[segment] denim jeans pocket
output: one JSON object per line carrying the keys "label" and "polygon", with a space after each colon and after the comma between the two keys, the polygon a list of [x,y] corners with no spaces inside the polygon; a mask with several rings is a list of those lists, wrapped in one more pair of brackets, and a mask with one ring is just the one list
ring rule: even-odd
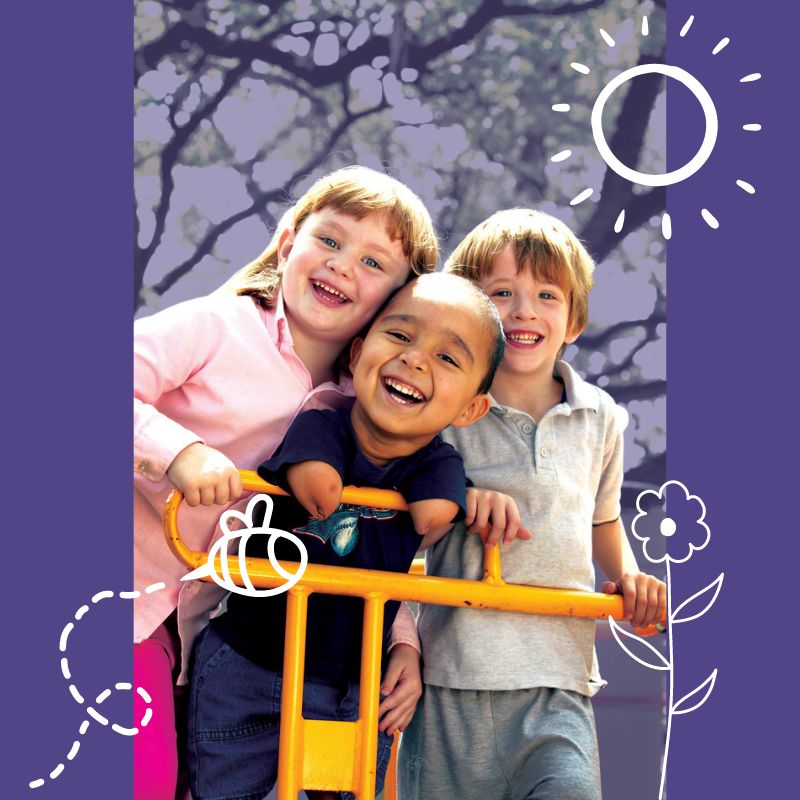
{"label": "denim jeans pocket", "polygon": [[189,734],[195,740],[222,740],[248,736],[278,727],[280,720],[280,677],[245,658],[224,641],[212,630],[207,630],[196,651],[191,680]]}

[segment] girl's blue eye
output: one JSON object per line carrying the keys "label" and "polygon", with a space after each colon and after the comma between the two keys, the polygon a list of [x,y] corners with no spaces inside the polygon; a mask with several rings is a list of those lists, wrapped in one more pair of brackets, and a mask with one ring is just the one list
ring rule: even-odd
{"label": "girl's blue eye", "polygon": [[368,266],[372,268],[382,269],[380,263],[375,260],[368,257],[364,259],[364,263]]}
{"label": "girl's blue eye", "polygon": [[335,240],[331,239],[332,238],[325,236],[320,237],[321,241],[328,246],[333,248],[337,248],[338,246]]}
{"label": "girl's blue eye", "polygon": [[546,291],[543,291],[539,293],[539,295],[542,299],[556,299],[556,296],[550,292]]}

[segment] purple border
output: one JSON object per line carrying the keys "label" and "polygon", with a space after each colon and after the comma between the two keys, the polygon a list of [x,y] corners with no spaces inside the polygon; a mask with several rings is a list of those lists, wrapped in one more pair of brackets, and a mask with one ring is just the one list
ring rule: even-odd
{"label": "purple border", "polygon": [[[33,793],[25,785],[63,760],[83,716],[67,693],[59,670],[57,642],[62,627],[91,591],[130,586],[130,273],[132,197],[130,84],[132,27],[129,3],[95,3],[90,13],[76,5],[16,3],[5,15],[4,74],[4,124],[4,351],[6,359],[4,485],[10,508],[5,527],[7,578],[2,692],[6,743],[0,797],[130,797],[130,742],[93,725],[65,775]],[[678,629],[678,683],[688,691],[718,666],[718,685],[705,707],[675,722],[668,783],[671,798],[778,796],[794,783],[793,681],[792,585],[798,557],[792,444],[780,400],[787,391],[769,381],[779,365],[796,361],[789,330],[797,289],[796,254],[790,238],[795,225],[797,171],[791,60],[796,50],[798,13],[794,5],[771,0],[742,7],[724,0],[670,0],[670,62],[695,72],[717,101],[721,132],[714,154],[700,173],[668,192],[674,235],[669,245],[669,477],[681,480],[706,500],[713,541],[676,573],[676,593],[689,594],[725,570],[726,584],[713,612]],[[99,666],[81,665],[79,681],[88,694],[130,677],[130,613],[119,607],[82,630]],[[683,154],[698,134],[681,126],[680,97],[670,98],[669,147]],[[711,231],[697,214],[703,204],[720,219],[720,230]],[[750,120],[763,123],[761,134],[745,134],[739,127]],[[683,41],[677,32],[690,13],[698,17]],[[758,188],[753,198],[734,186],[740,177]],[[732,43],[716,57],[709,51],[725,35]],[[764,79],[741,85],[738,77],[759,70]],[[115,708],[122,723],[127,709]]]}
{"label": "purple border", "polygon": [[[673,570],[675,604],[726,572],[724,587],[716,605],[704,618],[676,627],[676,700],[702,682],[716,666],[720,669],[715,690],[703,708],[674,720],[667,785],[670,798],[784,796],[794,767],[797,733],[786,704],[797,705],[793,682],[792,582],[798,558],[795,481],[798,471],[792,460],[781,398],[787,393],[777,370],[797,361],[788,330],[798,291],[793,235],[796,230],[797,132],[789,117],[796,114],[792,76],[785,66],[797,49],[797,4],[770,2],[745,3],[669,1],[668,58],[700,79],[715,100],[719,119],[719,137],[713,155],[698,174],[667,192],[674,233],[668,248],[669,337],[668,342],[668,478],[680,480],[705,500],[712,536],[710,546]],[[671,154],[694,152],[702,134],[696,125],[682,125],[684,93],[669,93],[668,140]],[[719,219],[719,230],[711,230],[698,214],[705,206]],[[757,187],[752,197],[734,183],[739,178]],[[678,34],[691,13],[697,17],[684,39]],[[755,71],[764,75],[758,82],[739,83],[740,78]],[[711,50],[725,36],[731,44],[714,56]],[[762,123],[761,132],[745,132],[742,124]]]}
{"label": "purple border", "polygon": [[[4,18],[3,75],[4,299],[4,491],[8,509],[4,526],[6,576],[2,708],[4,752],[0,794],[3,798],[131,797],[131,741],[93,723],[82,738],[77,729],[86,715],[70,696],[59,666],[58,635],[77,609],[100,589],[132,589],[130,464],[132,184],[131,65],[132,20],[130,3],[65,4],[14,3]],[[105,608],[95,607],[70,636],[73,677],[88,702],[117,682],[131,680],[132,617],[129,601],[113,600]],[[130,695],[122,695],[102,706],[114,723],[131,725]],[[71,764],[65,758],[75,739],[81,738],[81,751]],[[47,776],[61,761],[67,764],[64,774],[51,781]],[[29,790],[28,780],[45,777],[44,787]]]}

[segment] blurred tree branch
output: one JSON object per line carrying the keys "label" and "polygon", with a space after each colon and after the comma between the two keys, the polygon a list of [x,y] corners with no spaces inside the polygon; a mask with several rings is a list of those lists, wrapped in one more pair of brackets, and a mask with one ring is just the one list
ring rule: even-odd
{"label": "blurred tree branch", "polygon": [[160,163],[161,193],[155,212],[155,225],[153,234],[147,246],[143,247],[136,244],[134,255],[134,283],[136,303],[138,309],[145,271],[149,262],[160,243],[165,229],[174,187],[173,169],[179,159],[182,149],[197,129],[202,121],[212,114],[246,70],[246,65],[239,64],[227,73],[220,89],[211,100],[193,114],[186,124],[176,129],[172,140],[166,145],[161,154]]}
{"label": "blurred tree branch", "polygon": [[[206,54],[250,63],[257,59],[280,67],[318,89],[335,83],[359,66],[368,64],[379,55],[391,58],[398,42],[392,43],[391,36],[373,35],[363,44],[328,66],[319,66],[306,57],[299,57],[275,47],[275,40],[284,33],[283,29],[272,30],[257,40],[227,38],[185,20],[180,20],[170,27],[157,39],[143,46],[135,56],[135,81],[147,70],[154,69],[163,58],[182,55],[192,46],[199,47]],[[424,45],[406,41],[407,65],[425,72],[431,62],[441,55],[470,40],[495,19],[517,16],[562,16],[586,11],[604,5],[608,0],[589,0],[549,7],[518,4],[506,5],[498,0],[485,0],[463,25]]]}
{"label": "blurred tree branch", "polygon": [[[606,167],[599,200],[592,215],[580,231],[580,235],[588,245],[597,262],[603,261],[619,242],[619,235],[613,232],[614,222],[621,211],[625,210],[625,223],[622,234],[627,234],[641,226],[653,216],[666,210],[666,191],[664,187],[655,187],[642,194],[634,194],[632,183]],[[621,108],[609,146],[618,159],[624,164],[636,166],[639,162],[651,112],[660,91],[663,76],[656,74],[646,74],[631,82]],[[641,56],[639,64],[653,63],[663,60],[663,53],[658,56]]]}
{"label": "blurred tree branch", "polygon": [[[267,203],[286,198],[286,189],[282,187],[257,194],[251,205],[212,227],[196,248],[192,256],[173,269],[151,288],[158,295],[162,295],[186,274],[210,252],[220,236],[239,222],[266,209]],[[325,160],[337,141],[355,121],[376,113],[388,107],[384,101],[376,107],[357,113],[347,113],[337,126],[332,130],[323,147],[318,148],[313,155],[294,172],[285,185],[290,186],[304,176],[312,172]],[[140,293],[137,297],[137,309],[141,302]]]}

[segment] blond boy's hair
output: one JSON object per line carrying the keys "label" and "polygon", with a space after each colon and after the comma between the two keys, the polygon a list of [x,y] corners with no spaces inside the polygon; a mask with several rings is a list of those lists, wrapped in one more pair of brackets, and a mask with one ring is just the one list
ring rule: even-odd
{"label": "blond boy's hair", "polygon": [[569,295],[569,323],[572,329],[580,333],[588,324],[588,297],[593,284],[594,261],[576,235],[561,221],[545,213],[527,209],[517,208],[497,212],[478,225],[462,240],[446,263],[445,269],[477,282],[490,274],[493,260],[508,246],[512,247],[518,269],[529,268],[536,277],[562,287]]}
{"label": "blond boy's hair", "polygon": [[237,294],[255,296],[263,305],[270,306],[280,281],[278,270],[278,252],[281,233],[290,226],[297,232],[311,214],[328,207],[360,219],[372,214],[383,216],[390,237],[401,241],[403,251],[411,265],[412,275],[433,271],[439,256],[436,234],[428,211],[414,192],[401,182],[387,175],[362,166],[354,165],[337,170],[317,180],[282,217],[269,244],[260,256],[235,273],[228,283]]}

